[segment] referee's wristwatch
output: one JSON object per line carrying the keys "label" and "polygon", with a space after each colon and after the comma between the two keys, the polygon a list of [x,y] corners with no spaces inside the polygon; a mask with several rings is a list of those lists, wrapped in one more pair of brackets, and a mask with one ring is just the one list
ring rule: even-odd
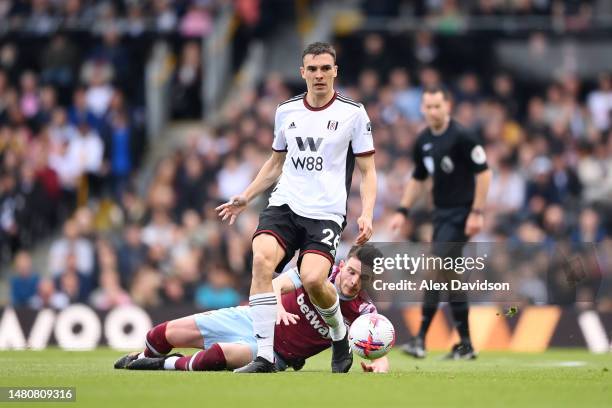
{"label": "referee's wristwatch", "polygon": [[410,208],[406,207],[398,207],[395,211],[401,214],[405,217],[408,218],[409,212],[410,212]]}

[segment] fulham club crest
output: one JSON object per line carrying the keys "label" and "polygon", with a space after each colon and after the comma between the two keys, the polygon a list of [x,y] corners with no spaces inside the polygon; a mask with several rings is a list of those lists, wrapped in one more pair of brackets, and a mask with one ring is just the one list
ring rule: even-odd
{"label": "fulham club crest", "polygon": [[334,120],[330,120],[327,125],[327,129],[335,131],[336,129],[337,131],[338,123],[338,122]]}

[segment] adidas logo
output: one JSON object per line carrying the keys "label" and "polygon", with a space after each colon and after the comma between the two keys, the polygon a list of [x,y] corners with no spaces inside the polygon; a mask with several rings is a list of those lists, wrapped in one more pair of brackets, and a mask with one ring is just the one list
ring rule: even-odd
{"label": "adidas logo", "polygon": [[295,123],[293,122],[292,121],[288,128],[289,129],[295,129],[296,127]]}

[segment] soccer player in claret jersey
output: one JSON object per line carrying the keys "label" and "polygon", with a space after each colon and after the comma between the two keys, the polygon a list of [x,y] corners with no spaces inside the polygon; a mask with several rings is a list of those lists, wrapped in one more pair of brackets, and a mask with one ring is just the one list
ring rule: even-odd
{"label": "soccer player in claret jersey", "polygon": [[337,93],[333,87],[338,68],[335,64],[336,52],[328,43],[315,43],[306,47],[302,56],[301,74],[306,83],[307,92],[281,103],[276,110],[274,130],[273,152],[254,180],[241,195],[233,197],[226,203],[217,208],[220,217],[232,223],[254,198],[278,181],[269,200],[269,206],[262,212],[253,240],[253,263],[251,289],[249,300],[258,350],[255,360],[236,371],[246,373],[275,371],[273,362],[274,326],[277,310],[277,302],[272,289],[273,272],[281,270],[299,249],[298,266],[302,283],[314,306],[329,327],[332,340],[332,372],[347,372],[353,362],[337,294],[327,277],[334,262],[336,248],[346,221],[346,207],[355,162],[363,176],[360,188],[363,210],[357,221],[359,233],[355,243],[361,245],[368,241],[372,234],[372,221],[376,190],[376,174],[373,155],[374,151],[370,122],[363,106]]}
{"label": "soccer player in claret jersey", "polygon": [[[127,354],[115,363],[115,368],[151,370],[217,371],[239,367],[250,361],[257,352],[257,342],[253,334],[252,307],[234,307],[194,315],[161,324],[150,330],[146,337],[146,347],[144,352]],[[276,370],[283,370],[290,366],[296,371],[302,368],[306,359],[328,348],[331,344],[329,329],[304,289],[296,268],[292,268],[273,280],[275,294],[279,298],[274,347]],[[362,283],[371,278],[373,259],[381,256],[381,252],[370,244],[352,247],[345,261],[334,267],[328,281],[340,299],[340,307],[347,323],[351,323],[362,314],[376,313],[376,308],[362,287]],[[388,372],[388,361],[385,356],[368,364],[362,363],[363,371]],[[190,347],[204,349],[191,356],[169,354],[174,347]]]}

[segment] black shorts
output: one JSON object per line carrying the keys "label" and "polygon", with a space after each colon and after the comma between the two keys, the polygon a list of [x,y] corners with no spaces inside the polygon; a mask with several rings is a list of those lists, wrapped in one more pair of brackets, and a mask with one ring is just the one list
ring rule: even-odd
{"label": "black shorts", "polygon": [[454,207],[450,208],[438,208],[434,211],[433,218],[433,225],[434,229],[433,238],[434,253],[439,256],[445,257],[446,256],[456,257],[461,256],[462,250],[469,238],[465,233],[465,228],[466,222],[471,210],[471,207]]}
{"label": "black shorts", "polygon": [[276,268],[276,272],[281,272],[289,261],[293,258],[295,251],[299,250],[298,268],[305,253],[317,253],[329,259],[332,265],[334,264],[336,251],[343,228],[331,220],[320,220],[303,217],[293,212],[287,204],[281,206],[268,206],[260,215],[259,224],[253,238],[261,234],[268,234],[274,236],[285,252],[285,256]]}

